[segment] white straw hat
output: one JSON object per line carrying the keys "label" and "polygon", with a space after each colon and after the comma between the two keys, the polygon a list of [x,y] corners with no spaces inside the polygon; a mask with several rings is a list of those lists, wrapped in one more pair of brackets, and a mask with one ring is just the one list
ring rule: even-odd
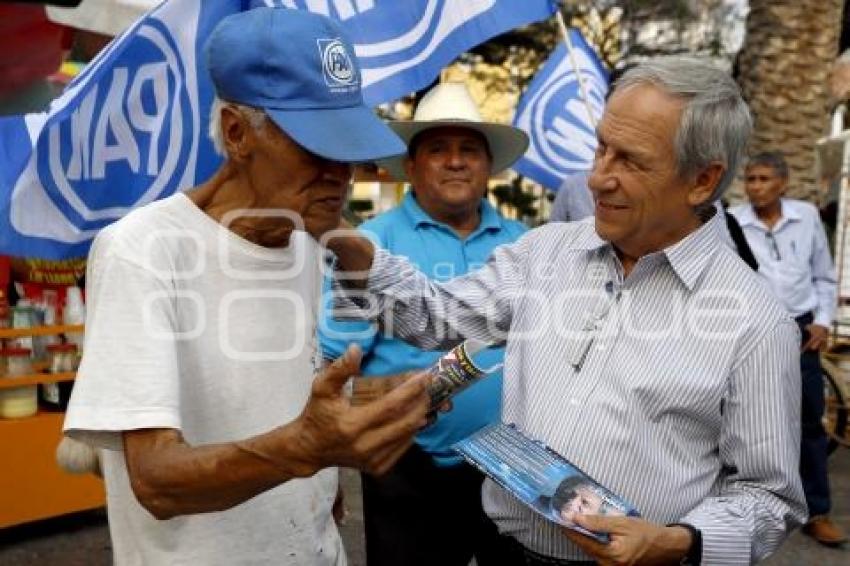
{"label": "white straw hat", "polygon": [[[492,158],[491,174],[494,175],[509,167],[524,154],[529,144],[528,136],[521,130],[507,125],[489,122],[483,122],[479,111],[466,86],[461,83],[442,83],[430,90],[421,100],[411,121],[389,121],[389,125],[408,147],[414,137],[425,130],[441,127],[454,126],[466,128],[479,132],[486,138]],[[399,180],[407,180],[403,165],[407,155],[403,155],[378,161],[393,177]]]}

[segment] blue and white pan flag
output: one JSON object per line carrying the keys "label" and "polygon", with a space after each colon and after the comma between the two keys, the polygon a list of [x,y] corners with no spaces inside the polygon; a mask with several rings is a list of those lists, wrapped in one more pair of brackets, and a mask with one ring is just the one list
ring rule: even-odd
{"label": "blue and white pan flag", "polygon": [[207,116],[214,92],[201,56],[203,44],[215,25],[224,17],[247,7],[243,0],[179,0],[165,3],[148,13],[114,41],[66,88],[45,113],[0,118],[0,253],[54,259],[85,255],[96,232],[132,209],[190,187],[211,175],[221,162],[206,135]]}
{"label": "blue and white pan flag", "polygon": [[441,70],[460,54],[497,35],[526,24],[548,18],[555,13],[557,6],[553,0],[253,0],[254,5],[279,6],[308,10],[338,19],[348,32],[361,65],[364,101],[371,106],[390,101],[426,87],[438,77]]}
{"label": "blue and white pan flag", "polygon": [[[530,136],[530,146],[525,155],[513,166],[514,170],[553,190],[557,190],[567,175],[591,169],[597,142],[594,125],[601,117],[608,88],[608,74],[595,53],[576,29],[570,29],[570,35],[575,62],[574,66],[565,43],[561,43],[538,72],[521,99],[513,125],[523,130]],[[583,99],[575,70],[576,66],[580,71],[588,98],[587,105]],[[595,118],[591,121],[587,106]]]}
{"label": "blue and white pan flag", "polygon": [[206,38],[218,22],[229,14],[260,5],[304,9],[338,18],[350,32],[362,62],[364,97],[372,104],[389,101],[428,85],[456,55],[501,32],[551,15],[556,8],[552,0],[169,0],[147,14],[116,39],[76,78],[45,113],[0,118],[0,254],[58,259],[85,255],[96,232],[133,209],[194,185],[210,176],[221,163],[205,133],[213,92],[202,55]]}

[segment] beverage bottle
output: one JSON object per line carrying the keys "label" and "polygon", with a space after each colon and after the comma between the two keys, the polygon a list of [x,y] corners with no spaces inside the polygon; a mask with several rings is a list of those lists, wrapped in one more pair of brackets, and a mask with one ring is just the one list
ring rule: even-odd
{"label": "beverage bottle", "polygon": [[464,390],[482,378],[499,370],[503,364],[497,364],[490,367],[483,367],[477,356],[490,346],[486,343],[475,339],[467,339],[442,356],[428,371],[432,374],[433,378],[429,386],[429,393],[431,400],[431,410],[435,410],[444,402],[451,397]]}
{"label": "beverage bottle", "polygon": [[[39,401],[43,409],[50,411],[66,411],[73,387],[74,381],[45,382],[39,386]],[[51,344],[46,347],[50,357],[50,373],[58,374],[76,371],[77,353],[77,348],[75,344],[68,343],[66,344]]]}
{"label": "beverage bottle", "polygon": [[[31,328],[34,324],[34,310],[31,303],[28,299],[20,298],[12,310],[12,328],[19,329]],[[32,336],[22,336],[12,340],[12,346],[19,348],[25,348],[32,352],[34,344]]]}
{"label": "beverage bottle", "polygon": [[[80,325],[85,323],[86,311],[82,296],[82,290],[78,287],[74,286],[67,289],[65,306],[63,310],[63,323],[66,325]],[[82,351],[83,345],[83,332],[70,332],[66,335],[68,342],[77,345],[78,351]]]}
{"label": "beverage bottle", "polygon": [[[21,418],[31,416],[37,413],[38,407],[38,394],[36,385],[25,386],[0,390],[0,418],[6,419]],[[31,362],[31,350],[24,348],[13,347],[0,350],[0,358],[4,363],[3,378],[13,378],[34,374]]]}

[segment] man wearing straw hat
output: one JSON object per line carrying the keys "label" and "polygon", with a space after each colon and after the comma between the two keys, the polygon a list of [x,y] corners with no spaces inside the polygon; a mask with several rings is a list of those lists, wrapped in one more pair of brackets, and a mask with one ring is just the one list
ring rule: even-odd
{"label": "man wearing straw hat", "polygon": [[[529,141],[522,131],[506,125],[484,122],[465,85],[449,82],[435,87],[422,98],[412,121],[393,122],[389,125],[407,144],[407,155],[381,162],[396,179],[410,181],[412,188],[399,206],[360,226],[391,253],[406,256],[433,279],[444,281],[483,264],[496,246],[516,240],[525,230],[523,224],[502,218],[485,198],[488,178],[506,169],[523,154]],[[501,372],[455,397],[453,410],[417,436],[415,444],[388,475],[379,478],[362,476],[368,565],[466,565],[474,555],[479,565],[498,563],[493,542],[495,528],[486,520],[481,504],[482,474],[463,464],[449,446],[499,417],[501,405]],[[391,330],[371,334],[365,324],[328,320],[321,330],[324,356],[339,356],[350,341],[358,341],[364,353],[363,375],[384,376],[431,365],[443,352],[425,352],[394,337]],[[495,349],[484,356],[488,365],[502,362],[503,349]],[[375,378],[377,384],[390,385],[390,379]],[[438,543],[427,534],[439,529]]]}

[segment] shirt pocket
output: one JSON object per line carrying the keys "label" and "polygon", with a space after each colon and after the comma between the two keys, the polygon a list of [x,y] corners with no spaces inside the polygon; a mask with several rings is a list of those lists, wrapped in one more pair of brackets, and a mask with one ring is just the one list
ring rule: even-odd
{"label": "shirt pocket", "polygon": [[774,271],[772,284],[781,302],[791,311],[797,311],[811,296],[811,274],[809,268],[795,259],[790,259],[781,262]]}

